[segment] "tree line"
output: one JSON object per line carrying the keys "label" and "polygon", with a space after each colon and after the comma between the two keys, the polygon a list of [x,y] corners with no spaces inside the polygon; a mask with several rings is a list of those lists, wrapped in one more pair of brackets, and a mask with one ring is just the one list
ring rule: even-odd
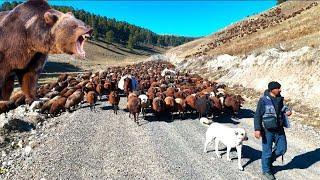
{"label": "tree line", "polygon": [[[192,37],[188,37],[169,35],[159,35],[147,29],[134,25],[128,23],[123,21],[118,21],[113,18],[108,18],[104,16],[96,15],[81,9],[81,10],[74,9],[73,7],[61,6],[52,6],[53,8],[65,13],[68,12],[72,12],[76,18],[81,20],[92,27],[94,32],[92,38],[95,40],[105,41],[109,43],[118,43],[126,45],[129,48],[133,48],[137,46],[141,46],[148,45],[164,47],[171,46],[177,46],[196,39]],[[3,11],[10,10],[22,2],[12,1],[14,2],[4,2],[0,10]]]}

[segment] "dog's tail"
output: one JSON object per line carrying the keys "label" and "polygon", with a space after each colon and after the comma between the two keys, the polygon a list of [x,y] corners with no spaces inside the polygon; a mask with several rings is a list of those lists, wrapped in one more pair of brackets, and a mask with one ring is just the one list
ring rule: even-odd
{"label": "dog's tail", "polygon": [[200,118],[199,122],[203,125],[209,127],[212,122],[213,121],[211,121],[206,118]]}

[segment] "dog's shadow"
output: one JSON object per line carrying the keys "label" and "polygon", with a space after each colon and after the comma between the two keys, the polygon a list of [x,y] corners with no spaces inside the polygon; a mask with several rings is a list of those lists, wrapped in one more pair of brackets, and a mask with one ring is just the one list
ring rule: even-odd
{"label": "dog's shadow", "polygon": [[320,148],[318,148],[313,151],[307,152],[294,157],[289,163],[283,166],[276,166],[274,167],[276,172],[285,170],[296,169],[306,169],[313,165],[314,164],[320,161]]}
{"label": "dog's shadow", "polygon": [[244,164],[243,163],[243,168],[244,168],[255,161],[259,159],[261,159],[261,153],[263,153],[259,150],[257,150],[249,146],[245,145],[243,145],[242,150],[242,158],[245,158],[250,160],[248,161]]}

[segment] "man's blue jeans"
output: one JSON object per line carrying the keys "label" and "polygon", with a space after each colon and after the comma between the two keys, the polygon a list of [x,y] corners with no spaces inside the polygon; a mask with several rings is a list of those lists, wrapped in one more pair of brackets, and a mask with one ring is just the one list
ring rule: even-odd
{"label": "man's blue jeans", "polygon": [[[282,130],[274,131],[269,131],[265,129],[264,130],[262,137],[262,155],[261,159],[262,167],[262,173],[271,172],[271,166],[274,161],[280,156],[284,155],[287,149],[287,143],[285,133],[283,128],[280,129]],[[273,144],[274,142],[274,146],[273,148]]]}

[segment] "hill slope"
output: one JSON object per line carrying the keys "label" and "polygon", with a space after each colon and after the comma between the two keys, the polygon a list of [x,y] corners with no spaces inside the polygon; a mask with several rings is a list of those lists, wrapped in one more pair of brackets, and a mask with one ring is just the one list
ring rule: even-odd
{"label": "hill slope", "polygon": [[[253,89],[261,93],[265,90],[269,81],[274,80],[279,81],[282,85],[282,94],[287,98],[286,101],[301,118],[301,120],[313,125],[320,127],[320,108],[318,105],[320,101],[320,88],[319,84],[320,80],[320,26],[320,7],[317,2],[311,2],[289,1],[261,14],[253,16],[228,27],[221,31],[212,35],[177,47],[169,50],[166,54],[166,58],[177,65],[178,69],[201,74],[206,78],[231,85],[242,86]],[[241,28],[241,24],[247,24],[254,21],[253,25],[246,26],[244,34],[236,30]],[[247,96],[248,100],[253,98],[245,92],[240,92],[240,94]],[[211,46],[218,41],[222,43],[217,46]],[[257,23],[259,22],[269,22],[267,23]]]}
{"label": "hill slope", "polygon": [[167,55],[176,57],[181,60],[185,58],[190,58],[204,56],[213,56],[221,54],[226,54],[235,55],[246,54],[254,50],[254,51],[261,50],[281,45],[292,49],[309,45],[316,46],[320,44],[319,40],[315,37],[319,37],[320,7],[317,2],[305,1],[289,1],[260,14],[249,17],[230,26],[218,32],[204,38],[198,39],[174,48],[168,51]]}
{"label": "hill slope", "polygon": [[84,49],[86,52],[86,59],[84,60],[77,59],[72,56],[64,54],[58,55],[50,55],[44,71],[45,73],[64,72],[74,72],[86,70],[97,70],[105,67],[111,65],[124,65],[140,61],[145,59],[151,55],[155,54],[159,54],[165,52],[166,48],[164,48],[153,46],[148,46],[140,47],[136,49],[129,49],[125,46],[120,44],[114,43],[110,43],[99,41],[89,41],[84,44]]}

